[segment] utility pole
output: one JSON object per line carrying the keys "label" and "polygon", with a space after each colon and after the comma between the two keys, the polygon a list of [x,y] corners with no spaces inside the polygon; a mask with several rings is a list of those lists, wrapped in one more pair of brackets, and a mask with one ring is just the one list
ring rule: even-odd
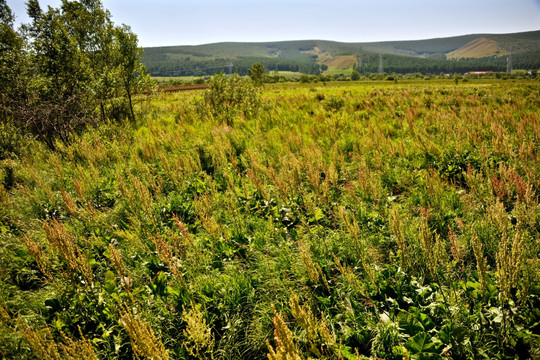
{"label": "utility pole", "polygon": [[507,73],[511,73],[512,71],[512,51],[510,51],[510,53],[508,57],[507,58],[507,67],[506,71]]}
{"label": "utility pole", "polygon": [[383,66],[382,53],[379,53],[379,64],[378,73],[381,74],[385,71],[383,71]]}

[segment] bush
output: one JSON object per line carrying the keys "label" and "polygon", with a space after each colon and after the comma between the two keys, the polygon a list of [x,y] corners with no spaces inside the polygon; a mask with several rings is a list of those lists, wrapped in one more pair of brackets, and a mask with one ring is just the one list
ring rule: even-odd
{"label": "bush", "polygon": [[84,129],[87,125],[96,123],[96,119],[94,114],[83,95],[74,95],[66,99],[55,101],[37,100],[29,106],[25,106],[21,103],[14,106],[11,111],[14,119],[18,119],[14,124],[16,127],[36,136],[40,140],[44,141],[51,149],[54,149],[56,140],[67,142],[72,135],[79,132]]}
{"label": "bush", "polygon": [[228,77],[221,73],[212,77],[209,81],[210,88],[204,93],[204,104],[208,109],[212,116],[226,122],[228,125],[232,125],[234,118],[239,116],[250,117],[254,116],[258,112],[260,105],[260,100],[257,92],[250,81],[241,77],[236,74],[232,76]]}
{"label": "bush", "polygon": [[302,74],[300,78],[299,79],[300,82],[303,83],[307,83],[311,82],[311,80],[309,76],[305,74]]}
{"label": "bush", "polygon": [[20,129],[7,122],[5,123],[0,123],[0,160],[2,160],[16,156],[20,155],[21,147],[23,139]]}
{"label": "bush", "polygon": [[341,109],[345,104],[345,102],[343,98],[334,95],[330,95],[325,101],[324,99],[324,107],[329,111],[337,111]]}

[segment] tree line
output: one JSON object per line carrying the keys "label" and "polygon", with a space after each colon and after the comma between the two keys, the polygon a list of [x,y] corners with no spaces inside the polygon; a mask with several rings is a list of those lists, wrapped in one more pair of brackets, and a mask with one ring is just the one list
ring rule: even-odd
{"label": "tree line", "polygon": [[[502,72],[506,71],[507,65],[507,57],[488,57],[484,58],[448,59],[420,58],[406,56],[383,54],[383,61],[384,71],[390,73],[406,74],[415,73],[430,74],[453,73],[464,73],[472,71],[485,71]],[[527,52],[529,53],[516,54],[511,57],[515,68],[518,69],[536,69],[540,68],[540,59],[539,52]],[[361,66],[355,65],[354,69],[362,74],[377,73],[379,64],[379,54],[367,53],[361,54],[362,62]]]}
{"label": "tree line", "polygon": [[151,82],[140,59],[142,54],[137,37],[127,25],[116,25],[112,22],[110,13],[99,0],[62,1],[58,8],[42,9],[38,0],[29,0],[26,7],[31,23],[23,24],[18,30],[14,29],[14,15],[5,0],[0,0],[0,106],[2,111],[0,117],[1,124],[9,124],[16,129],[30,133],[54,147],[56,139],[67,141],[71,134],[91,124],[108,119],[134,119],[133,98],[134,93],[150,86]]}
{"label": "tree line", "polygon": [[268,71],[285,71],[298,72],[313,75],[318,75],[327,69],[326,65],[317,63],[315,59],[308,58],[303,60],[271,58],[245,56],[232,59],[222,58],[198,60],[189,57],[178,59],[171,59],[165,56],[145,56],[142,60],[149,74],[153,76],[210,76],[222,72],[227,73],[231,71],[243,76],[248,74],[248,71],[254,63],[261,63]]}
{"label": "tree line", "polygon": [[[247,75],[250,67],[255,63],[261,63],[269,71],[286,71],[297,72],[310,75],[319,75],[329,68],[324,64],[317,63],[317,56],[306,56],[294,58],[276,58],[249,56],[233,58],[199,59],[195,57],[175,58],[169,57],[165,54],[153,54],[149,57],[145,56],[142,60],[150,74],[154,76],[210,76],[222,72],[226,73],[230,71],[236,72],[241,75]],[[387,54],[383,54],[383,66],[385,72],[403,74],[421,73],[426,74],[457,73],[464,73],[472,71],[486,71],[501,72],[506,71],[507,57],[492,57],[454,60],[439,58],[422,58],[407,56]],[[515,69],[540,69],[540,52],[528,52],[513,55],[512,59]],[[361,52],[362,64],[355,64],[354,69],[363,75],[377,73],[379,65],[379,53]],[[228,66],[233,63],[232,69]]]}

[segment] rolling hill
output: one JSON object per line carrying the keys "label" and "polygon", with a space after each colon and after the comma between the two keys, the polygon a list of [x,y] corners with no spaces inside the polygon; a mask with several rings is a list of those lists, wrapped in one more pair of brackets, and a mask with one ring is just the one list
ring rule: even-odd
{"label": "rolling hill", "polygon": [[384,71],[400,73],[419,72],[423,73],[462,72],[474,70],[506,71],[506,56],[512,53],[514,68],[533,69],[540,69],[540,31],[527,32],[507,34],[473,34],[453,37],[408,41],[394,41],[363,43],[344,43],[321,40],[312,40],[254,43],[231,42],[189,46],[154,47],[146,48],[143,60],[149,73],[155,76],[211,75],[215,73],[236,71],[244,75],[254,62],[261,62],[269,71],[291,71],[311,74],[349,72],[361,62],[359,70],[368,73],[378,71],[379,54],[383,54]]}
{"label": "rolling hill", "polygon": [[510,52],[502,48],[495,40],[482,37],[483,38],[478,38],[455,50],[446,54],[446,58],[450,59],[469,58],[479,58],[491,56],[499,56],[508,55]]}

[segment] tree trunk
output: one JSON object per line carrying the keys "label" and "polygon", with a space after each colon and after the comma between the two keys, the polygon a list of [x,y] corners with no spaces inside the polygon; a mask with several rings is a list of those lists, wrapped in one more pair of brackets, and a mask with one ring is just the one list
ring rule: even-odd
{"label": "tree trunk", "polygon": [[131,121],[135,121],[135,117],[133,108],[131,92],[129,86],[126,86],[126,91],[128,99],[129,109],[130,109]]}

